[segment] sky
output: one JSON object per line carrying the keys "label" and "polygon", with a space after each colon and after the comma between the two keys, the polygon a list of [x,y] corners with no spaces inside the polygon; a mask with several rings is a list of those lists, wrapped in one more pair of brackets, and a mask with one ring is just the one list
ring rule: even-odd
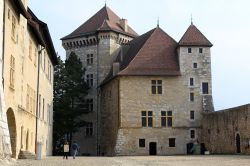
{"label": "sky", "polygon": [[[194,25],[214,44],[211,50],[212,76],[212,87],[215,110],[219,110],[238,106],[250,103],[250,12],[249,8],[250,4],[250,0],[158,0],[106,0],[106,4],[121,18],[126,18],[130,26],[140,35],[156,27],[158,18],[160,27],[178,42],[190,24],[192,15]],[[62,58],[65,59],[65,52],[61,44],[60,38],[66,36],[86,21],[105,5],[105,0],[29,0],[29,6],[39,19],[47,23],[53,40],[55,49]]]}

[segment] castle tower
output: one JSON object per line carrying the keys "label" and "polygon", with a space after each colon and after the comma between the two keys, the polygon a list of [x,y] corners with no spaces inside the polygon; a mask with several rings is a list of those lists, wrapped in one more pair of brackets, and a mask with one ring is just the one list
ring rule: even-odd
{"label": "castle tower", "polygon": [[67,58],[71,52],[75,52],[77,56],[78,55],[82,62],[83,66],[86,70],[85,74],[87,83],[89,84],[90,89],[88,93],[86,101],[89,107],[88,114],[84,115],[84,120],[88,122],[88,125],[82,129],[79,133],[77,133],[73,136],[73,140],[77,141],[82,148],[80,154],[98,155],[99,143],[99,135],[100,131],[99,127],[100,111],[98,92],[98,87],[107,76],[116,57],[119,51],[120,46],[128,42],[138,35],[128,24],[127,20],[119,18],[110,8],[105,5],[104,7],[78,28],[70,34],[62,38],[62,44],[66,52]]}
{"label": "castle tower", "polygon": [[178,51],[179,56],[180,70],[183,76],[185,76],[185,83],[188,88],[190,92],[190,98],[196,98],[194,102],[196,106],[201,106],[201,108],[197,108],[198,110],[202,110],[206,112],[214,110],[213,105],[212,99],[212,95],[211,60],[211,55],[210,48],[212,47],[212,43],[198,30],[196,26],[191,23],[187,30],[179,42],[179,46]]}

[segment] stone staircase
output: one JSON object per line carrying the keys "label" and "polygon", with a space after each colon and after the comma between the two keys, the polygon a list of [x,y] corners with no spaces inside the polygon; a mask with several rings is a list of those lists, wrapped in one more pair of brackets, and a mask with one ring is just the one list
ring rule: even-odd
{"label": "stone staircase", "polygon": [[18,159],[35,159],[36,157],[36,155],[28,151],[23,151],[21,150],[18,156]]}

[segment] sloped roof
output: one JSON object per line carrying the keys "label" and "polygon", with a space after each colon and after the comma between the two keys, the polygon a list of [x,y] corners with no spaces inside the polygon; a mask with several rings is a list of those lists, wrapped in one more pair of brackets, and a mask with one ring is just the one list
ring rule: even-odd
{"label": "sloped roof", "polygon": [[95,32],[103,30],[110,30],[115,31],[134,37],[138,36],[138,35],[129,25],[127,32],[125,32],[119,22],[120,22],[121,19],[108,7],[105,4],[105,6],[89,19],[74,31],[70,34],[62,38],[61,40],[68,39],[69,39],[82,36],[95,33]]}
{"label": "sloped roof", "polygon": [[183,36],[179,42],[179,46],[201,46],[212,47],[212,43],[203,35],[195,25],[191,24],[188,28]]}
{"label": "sloped roof", "polygon": [[130,46],[127,52],[124,57],[122,57],[120,72],[119,71],[118,75],[134,75],[132,76],[141,75],[157,75],[173,76],[180,75],[179,65],[178,60],[176,49],[178,45],[177,42],[161,29],[158,27],[154,29],[137,38],[130,42]]}
{"label": "sloped roof", "polygon": [[46,47],[48,52],[49,52],[49,56],[53,64],[53,65],[57,65],[58,63],[57,59],[57,55],[55,51],[55,50],[50,34],[47,24],[38,19],[35,14],[34,14],[30,8],[27,9],[28,17],[29,17],[27,21],[29,26],[34,34],[36,38],[41,45]]}
{"label": "sloped roof", "polygon": [[24,17],[28,19],[28,14],[24,5],[22,1],[20,0],[11,0],[10,2],[15,6],[19,13],[23,15]]}

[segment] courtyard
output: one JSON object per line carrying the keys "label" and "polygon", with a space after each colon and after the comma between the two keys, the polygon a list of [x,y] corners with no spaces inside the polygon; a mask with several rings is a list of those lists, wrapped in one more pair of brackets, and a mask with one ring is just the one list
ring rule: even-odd
{"label": "courtyard", "polygon": [[45,159],[41,160],[18,160],[10,165],[17,166],[249,166],[250,160],[250,156],[244,155],[208,155],[206,156],[135,156],[113,157],[78,157],[74,160],[70,156],[68,160],[63,160],[62,157],[49,157]]}

